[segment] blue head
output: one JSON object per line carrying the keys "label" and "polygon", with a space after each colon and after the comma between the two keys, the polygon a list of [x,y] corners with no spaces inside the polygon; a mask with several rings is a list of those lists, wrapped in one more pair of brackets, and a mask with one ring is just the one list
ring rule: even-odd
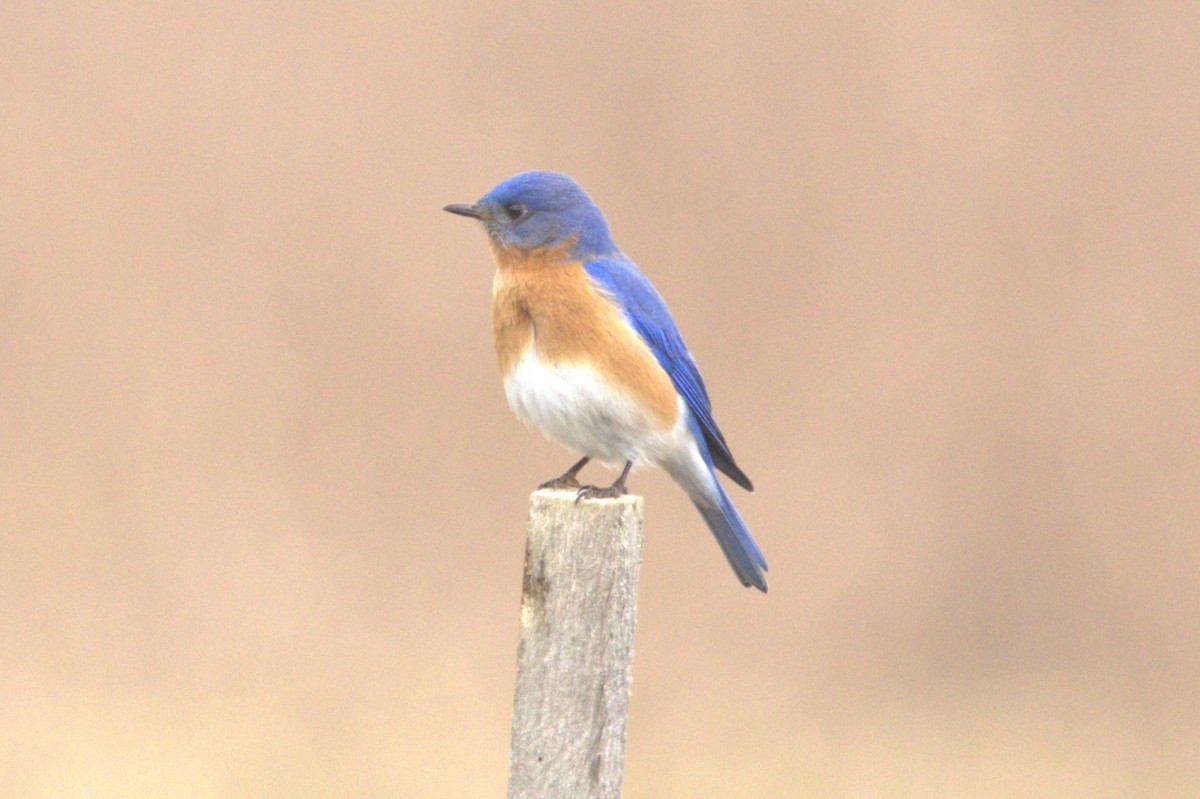
{"label": "blue head", "polygon": [[606,220],[600,210],[575,181],[563,174],[547,171],[530,171],[515,175],[498,184],[473,205],[448,205],[446,211],[478,219],[483,222],[494,246],[508,250],[529,250],[571,244],[571,256],[582,259],[613,254],[617,249],[611,238]]}

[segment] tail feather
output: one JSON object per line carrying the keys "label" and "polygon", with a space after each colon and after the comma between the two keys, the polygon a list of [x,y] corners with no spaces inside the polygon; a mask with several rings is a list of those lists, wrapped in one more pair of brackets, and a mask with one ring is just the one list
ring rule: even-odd
{"label": "tail feather", "polygon": [[709,527],[738,578],[744,586],[753,586],[766,594],[767,585],[764,573],[768,567],[761,550],[722,486],[716,481],[715,474],[713,480],[717,487],[719,504],[713,505],[698,501],[693,501]]}

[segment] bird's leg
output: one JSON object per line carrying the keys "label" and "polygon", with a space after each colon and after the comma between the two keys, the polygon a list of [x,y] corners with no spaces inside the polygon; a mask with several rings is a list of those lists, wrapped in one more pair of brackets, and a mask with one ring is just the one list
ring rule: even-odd
{"label": "bird's leg", "polygon": [[588,485],[580,487],[577,493],[576,503],[585,498],[591,499],[616,498],[627,494],[625,482],[632,466],[632,461],[627,461],[620,475],[611,486],[604,488]]}
{"label": "bird's leg", "polygon": [[538,489],[562,490],[569,489],[576,489],[580,488],[580,484],[577,479],[578,472],[590,461],[590,457],[585,456],[559,477],[541,484]]}

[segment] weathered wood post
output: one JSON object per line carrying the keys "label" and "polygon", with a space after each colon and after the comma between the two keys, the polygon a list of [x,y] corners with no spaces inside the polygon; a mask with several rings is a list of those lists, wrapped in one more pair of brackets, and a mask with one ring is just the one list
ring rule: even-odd
{"label": "weathered wood post", "polygon": [[575,502],[575,492],[538,490],[531,496],[521,614],[521,626],[511,743],[508,799],[615,799],[620,796],[636,611],[636,594],[643,537],[643,500],[636,496]]}

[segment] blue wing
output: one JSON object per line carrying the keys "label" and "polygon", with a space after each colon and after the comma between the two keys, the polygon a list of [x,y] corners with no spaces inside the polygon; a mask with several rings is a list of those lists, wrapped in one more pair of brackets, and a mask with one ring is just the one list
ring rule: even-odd
{"label": "blue wing", "polygon": [[753,491],[752,483],[737,465],[712,415],[711,403],[695,362],[686,347],[664,301],[649,281],[628,259],[618,256],[587,261],[582,265],[592,279],[618,302],[628,320],[647,344],[686,402],[704,437],[714,465],[746,490]]}

